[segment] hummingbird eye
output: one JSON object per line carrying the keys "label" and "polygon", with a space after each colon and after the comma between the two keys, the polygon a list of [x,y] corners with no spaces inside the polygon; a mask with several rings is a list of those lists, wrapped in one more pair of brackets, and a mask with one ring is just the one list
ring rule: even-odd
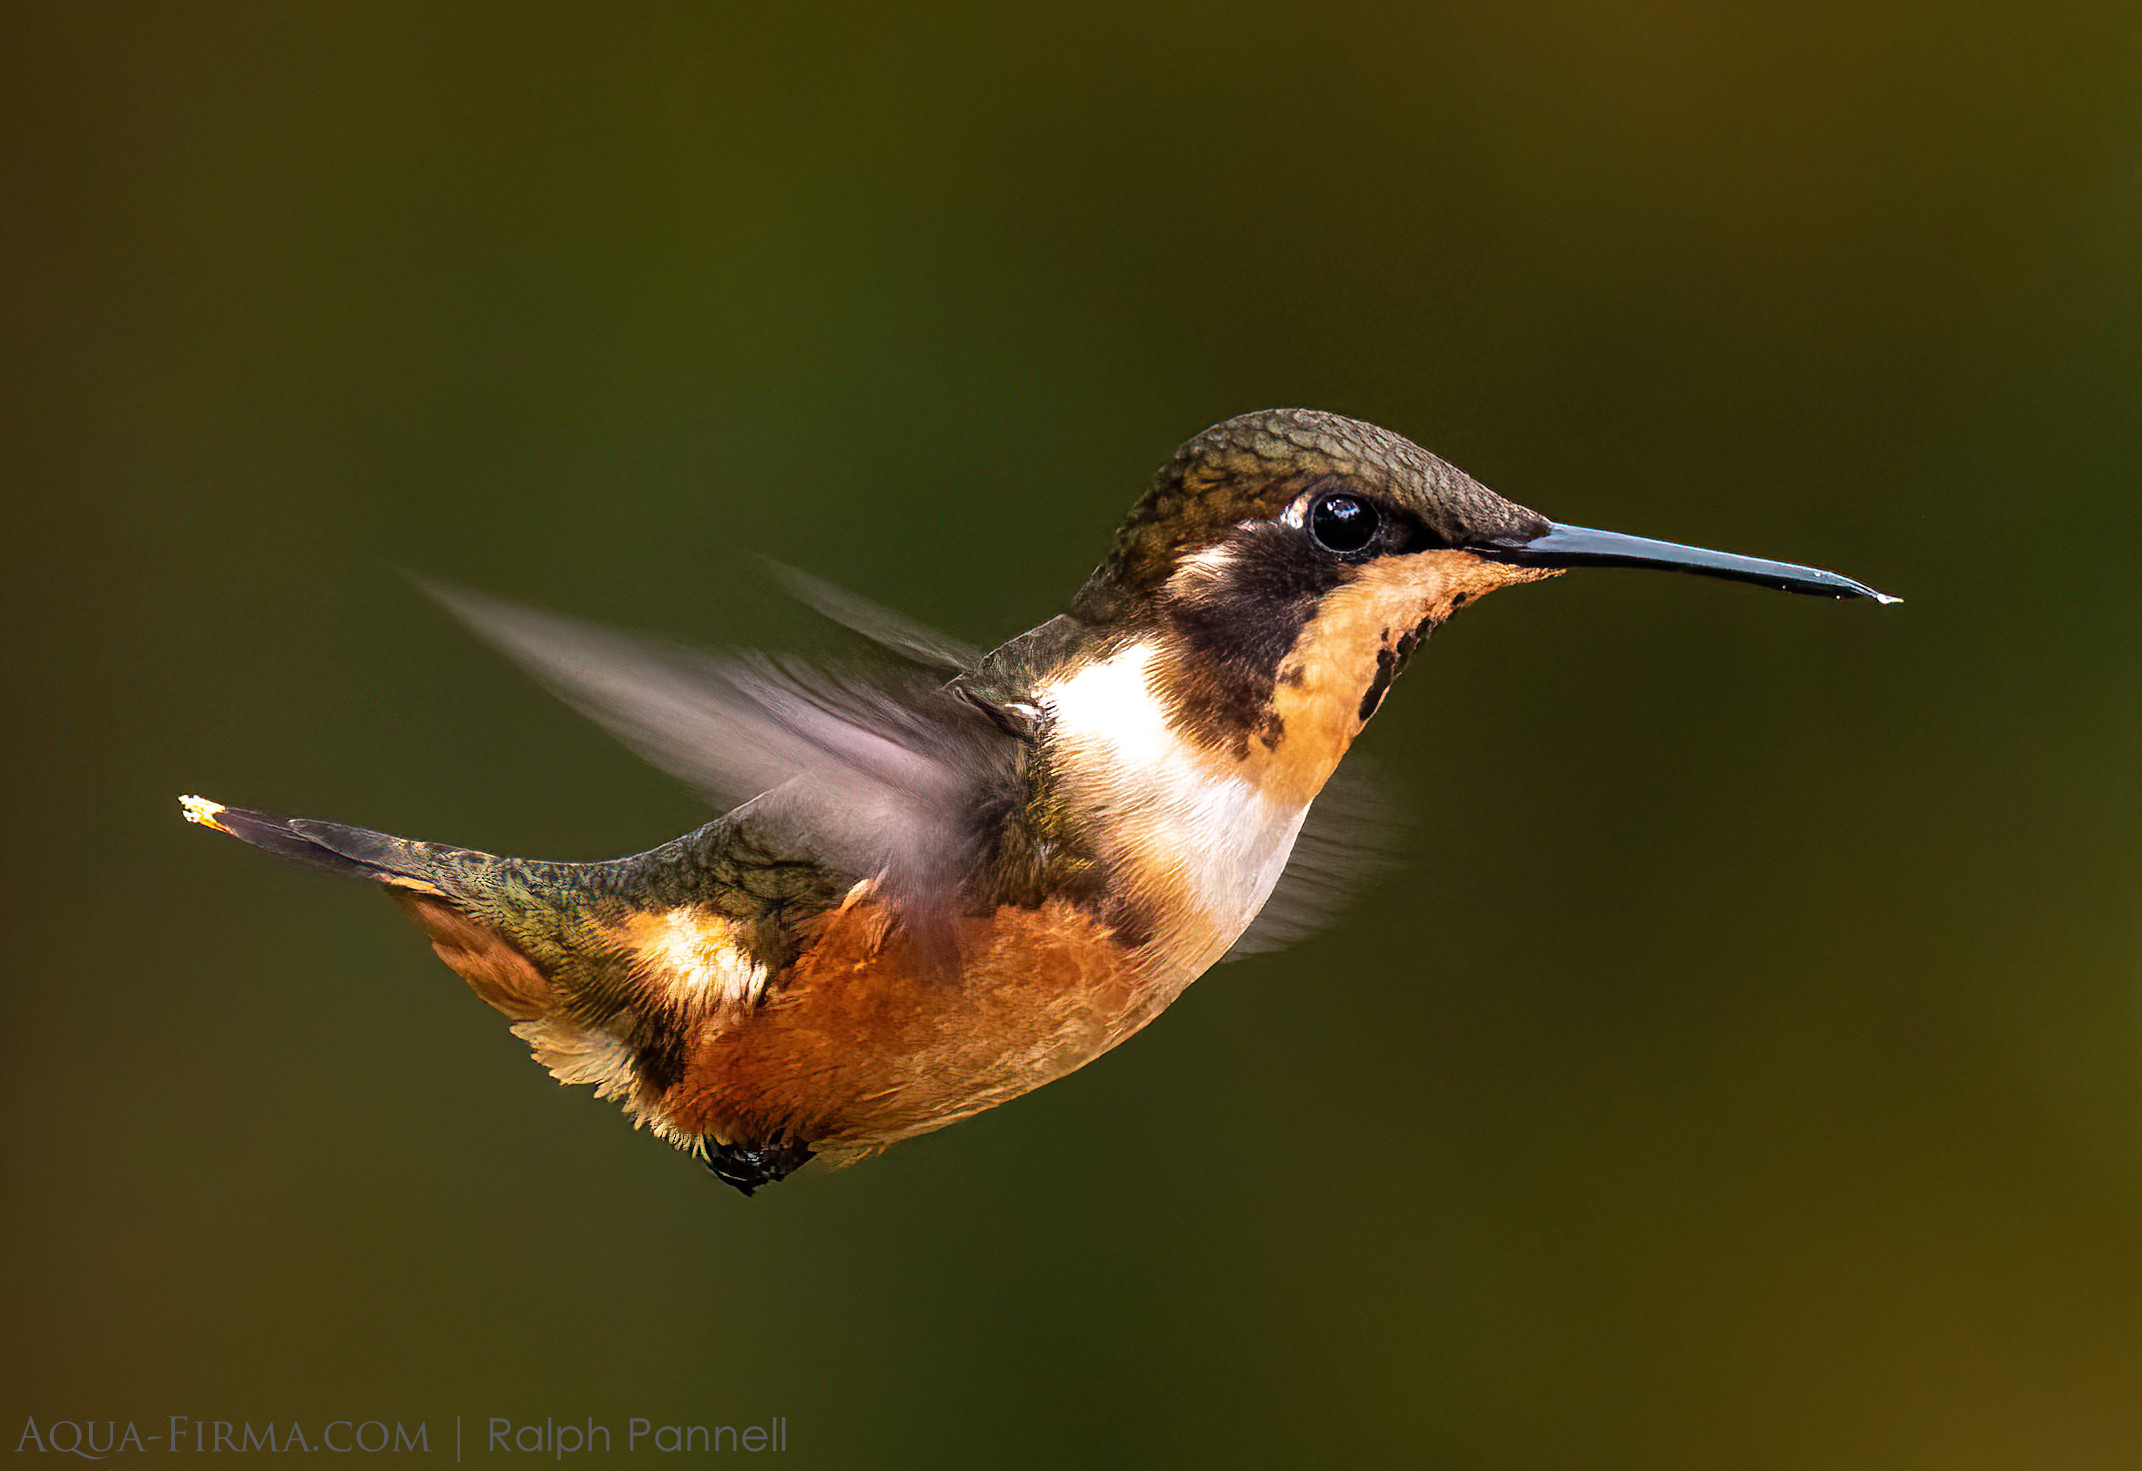
{"label": "hummingbird eye", "polygon": [[1361,551],[1373,541],[1380,529],[1382,518],[1375,506],[1359,497],[1349,494],[1331,494],[1323,497],[1314,503],[1307,519],[1310,532],[1320,545],[1335,553],[1349,554]]}

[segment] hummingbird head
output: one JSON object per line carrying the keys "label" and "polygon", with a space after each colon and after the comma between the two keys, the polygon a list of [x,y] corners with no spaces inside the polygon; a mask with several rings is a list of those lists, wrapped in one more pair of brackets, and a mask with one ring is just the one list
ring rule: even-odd
{"label": "hummingbird head", "polygon": [[1820,570],[1563,525],[1506,499],[1403,437],[1366,423],[1319,411],[1285,408],[1240,416],[1212,427],[1180,448],[1129,514],[1108,557],[1076,598],[1073,616],[1147,650],[1148,680],[1179,733],[1217,755],[1252,761],[1307,800],[1369,717],[1417,644],[1459,608],[1500,586],[1550,577],[1578,565],[1631,565],[1678,569],[1802,592],[1892,601],[1861,584]]}
{"label": "hummingbird head", "polygon": [[1339,585],[1377,559],[1435,549],[1531,540],[1550,531],[1547,519],[1494,493],[1454,467],[1394,433],[1363,422],[1313,410],[1273,410],[1236,417],[1214,426],[1181,446],[1127,516],[1110,555],[1079,596],[1082,614],[1111,619],[1160,594],[1187,561],[1203,566],[1296,563],[1296,586]]}

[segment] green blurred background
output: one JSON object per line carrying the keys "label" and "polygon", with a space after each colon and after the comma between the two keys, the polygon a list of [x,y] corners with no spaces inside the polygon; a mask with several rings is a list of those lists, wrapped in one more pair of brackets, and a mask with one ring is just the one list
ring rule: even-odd
{"label": "green blurred background", "polygon": [[[9,807],[3,1432],[55,1419],[486,1419],[787,1421],[799,1466],[2083,1467],[2142,1462],[2142,864],[2137,848],[2138,485],[2142,485],[2142,11],[2129,4],[1738,3],[1005,7],[29,4],[11,8],[4,154]],[[1836,567],[1910,599],[1891,611],[1659,575],[1592,573],[1500,596],[1434,641],[1367,740],[1418,816],[1414,856],[1322,938],[1212,974],[1146,1035],[1068,1081],[844,1174],[807,1174],[748,1202],[540,1071],[384,903],[180,824],[180,791],[541,857],[603,857],[667,839],[704,813],[429,609],[394,570],[412,566],[583,615],[715,641],[794,635],[747,554],[766,552],[981,642],[1056,612],[1158,460],[1211,420],[1283,402],[1384,422],[1553,517]]]}

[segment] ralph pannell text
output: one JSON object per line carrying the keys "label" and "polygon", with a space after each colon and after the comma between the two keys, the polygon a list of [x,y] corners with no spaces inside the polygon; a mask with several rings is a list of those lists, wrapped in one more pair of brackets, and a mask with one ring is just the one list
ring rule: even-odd
{"label": "ralph pannell text", "polygon": [[147,1432],[132,1421],[26,1420],[15,1451],[57,1453],[95,1460],[138,1452],[307,1452],[451,1455],[500,1454],[547,1457],[560,1461],[576,1453],[613,1450],[676,1453],[782,1452],[788,1449],[788,1418],[772,1416],[754,1424],[684,1425],[631,1417],[619,1427],[595,1420],[522,1422],[503,1417],[454,1422],[355,1420],[267,1422],[211,1420],[174,1415],[144,1422]]}

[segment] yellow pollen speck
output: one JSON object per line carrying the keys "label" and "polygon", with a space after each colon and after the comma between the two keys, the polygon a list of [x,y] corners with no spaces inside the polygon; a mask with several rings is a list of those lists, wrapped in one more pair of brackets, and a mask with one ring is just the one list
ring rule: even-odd
{"label": "yellow pollen speck", "polygon": [[226,810],[224,805],[196,795],[185,795],[179,799],[183,815],[188,822],[207,826],[218,831],[229,832],[216,819],[217,815]]}

